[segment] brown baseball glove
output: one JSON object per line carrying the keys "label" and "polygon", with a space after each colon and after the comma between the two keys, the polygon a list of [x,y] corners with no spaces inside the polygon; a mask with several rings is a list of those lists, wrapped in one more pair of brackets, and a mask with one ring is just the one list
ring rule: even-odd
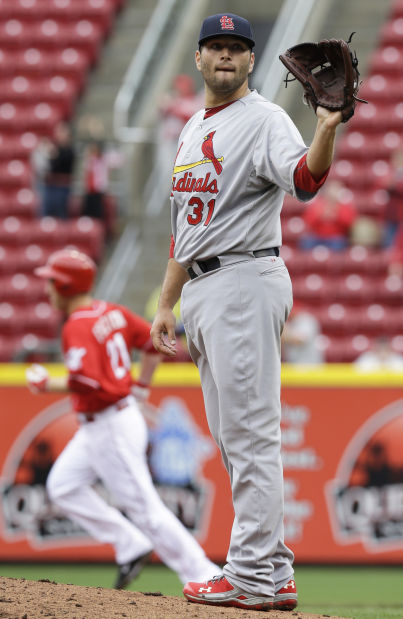
{"label": "brown baseball glove", "polygon": [[[322,40],[317,43],[309,42],[299,44],[290,48],[278,57],[290,72],[302,85],[304,90],[304,101],[316,111],[318,105],[333,111],[341,110],[343,123],[353,116],[355,107],[357,101],[367,102],[357,97],[358,90],[360,86],[358,66],[358,60],[354,51],[354,55],[349,46],[353,33],[347,42],[343,40],[329,39]],[[286,87],[290,80],[287,74]]]}

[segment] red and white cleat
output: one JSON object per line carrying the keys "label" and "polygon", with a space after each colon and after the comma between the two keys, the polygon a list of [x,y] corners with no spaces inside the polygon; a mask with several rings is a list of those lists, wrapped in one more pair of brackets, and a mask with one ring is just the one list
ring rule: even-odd
{"label": "red and white cleat", "polygon": [[204,583],[200,583],[190,582],[186,584],[183,590],[184,595],[188,601],[203,604],[237,607],[244,609],[268,611],[274,608],[274,597],[261,596],[243,591],[236,586],[231,584],[224,576],[217,576],[212,579]]}
{"label": "red and white cleat", "polygon": [[298,596],[295,581],[294,579],[290,579],[287,584],[283,587],[275,594],[274,598],[274,602],[273,609],[278,610],[290,610],[294,609],[297,605],[298,601]]}

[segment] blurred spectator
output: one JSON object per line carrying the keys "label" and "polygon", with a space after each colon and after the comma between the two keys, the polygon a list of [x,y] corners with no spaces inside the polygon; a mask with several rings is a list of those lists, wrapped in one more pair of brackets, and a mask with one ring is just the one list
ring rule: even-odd
{"label": "blurred spectator", "polygon": [[387,191],[388,199],[384,213],[384,219],[385,223],[383,244],[385,248],[393,245],[400,225],[403,220],[403,149],[399,149],[393,152],[390,161],[391,166],[390,173],[382,182],[382,187]]}
{"label": "blurred spectator", "polygon": [[382,246],[383,226],[380,222],[371,217],[362,215],[357,217],[351,227],[349,236],[351,245],[359,245],[367,247],[378,247]]}
{"label": "blurred spectator", "polygon": [[319,344],[321,332],[320,323],[312,313],[306,308],[302,304],[294,303],[291,313],[284,327],[282,335],[282,357],[284,362],[302,365],[317,365],[325,362],[324,353]]}
{"label": "blurred spectator", "polygon": [[102,118],[92,114],[88,114],[83,116],[78,120],[76,128],[78,139],[85,142],[92,141],[100,141],[105,139],[105,126]]}
{"label": "blurred spectator", "polygon": [[171,178],[178,145],[178,139],[183,127],[195,112],[204,106],[204,97],[196,92],[194,79],[190,76],[185,74],[179,74],[174,78],[173,85],[173,91],[165,96],[162,100],[160,106],[160,119],[157,140],[158,144],[157,149],[157,163],[159,171],[168,187]]}
{"label": "blurred spectator", "polygon": [[311,249],[317,245],[323,245],[334,250],[340,250],[348,246],[350,231],[357,215],[355,208],[351,201],[345,200],[345,187],[338,181],[334,180],[330,180],[320,193],[312,202],[307,205],[304,215],[304,219],[307,229],[305,235],[301,240],[300,244],[303,249]]}
{"label": "blurred spectator", "polygon": [[92,141],[87,146],[84,155],[84,191],[81,214],[87,216],[103,220],[105,216],[105,197],[108,187],[108,179],[109,171],[107,158],[105,157],[101,141]]}
{"label": "blurred spectator", "polygon": [[39,199],[39,202],[42,208],[44,197],[45,180],[49,170],[51,149],[52,149],[52,141],[47,137],[43,137],[38,140],[37,146],[32,151],[30,161],[33,174],[33,189]]}
{"label": "blurred spectator", "polygon": [[75,153],[72,141],[72,134],[69,125],[65,122],[61,122],[55,127],[54,137],[49,149],[49,163],[44,185],[44,192],[42,214],[45,216],[51,216],[63,219],[67,219],[69,215],[69,199],[71,190],[73,170],[75,161]]}
{"label": "blurred spectator", "polygon": [[[167,357],[163,359],[163,362],[190,362],[191,358],[187,346],[187,342],[180,312],[180,298],[173,309],[176,320],[177,351],[177,355],[173,358]],[[152,322],[156,314],[161,288],[161,286],[157,286],[151,293],[146,303],[144,313],[144,317],[150,322]]]}
{"label": "blurred spectator", "polygon": [[388,370],[403,371],[403,356],[394,351],[388,338],[384,336],[379,336],[374,342],[371,349],[361,354],[354,362],[356,368],[363,371]]}

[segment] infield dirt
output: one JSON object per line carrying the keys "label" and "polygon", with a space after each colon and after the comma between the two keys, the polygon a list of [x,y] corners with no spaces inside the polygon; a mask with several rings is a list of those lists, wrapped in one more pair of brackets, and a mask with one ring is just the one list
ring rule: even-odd
{"label": "infield dirt", "polygon": [[[235,619],[258,618],[263,613],[238,609],[199,605],[187,602],[184,598],[165,596],[158,592],[143,593],[130,591],[118,591],[109,589],[60,584],[46,580],[37,581],[0,577],[0,619],[118,619],[123,618],[134,619],[179,619],[184,618],[207,619]],[[269,611],[270,619],[316,619],[329,618],[330,615],[301,613],[297,609],[293,611]]]}

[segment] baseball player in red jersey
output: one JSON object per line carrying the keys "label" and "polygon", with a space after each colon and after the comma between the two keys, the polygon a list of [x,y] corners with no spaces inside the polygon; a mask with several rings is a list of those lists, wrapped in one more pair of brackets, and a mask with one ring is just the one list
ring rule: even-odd
{"label": "baseball player in red jersey", "polygon": [[292,306],[292,288],[287,269],[279,253],[281,242],[280,215],[285,192],[303,200],[311,199],[325,180],[332,160],[336,128],[341,121],[341,114],[318,107],[316,132],[309,149],[285,111],[248,88],[248,77],[254,67],[253,34],[249,21],[236,15],[223,13],[207,17],[202,24],[195,61],[205,83],[205,108],[191,118],[181,133],[173,173],[171,200],[172,240],[170,257],[151,334],[157,351],[175,356],[175,321],[172,308],[181,294],[181,313],[191,355],[199,370],[209,428],[219,448],[230,477],[235,514],[226,564],[222,574],[206,582],[188,582],[184,589],[184,596],[192,602],[262,610],[296,608],[297,594],[293,573],[293,554],[284,542],[280,416],[280,336]]}
{"label": "baseball player in red jersey", "polygon": [[[176,572],[184,584],[191,577],[211,578],[217,569],[193,537],[163,503],[153,485],[146,459],[147,429],[137,401],[146,399],[151,378],[160,358],[151,344],[149,323],[122,306],[93,299],[90,293],[96,272],[95,264],[88,256],[75,250],[61,250],[51,255],[46,265],[35,270],[37,275],[48,280],[48,291],[52,304],[67,315],[62,334],[62,345],[68,377],[50,377],[43,366],[35,364],[27,370],[27,382],[33,392],[58,391],[71,393],[73,409],[77,412],[80,424],[79,429],[55,462],[47,479],[47,490],[50,500],[98,541],[113,544],[119,569],[115,588],[122,589],[135,578],[154,549],[163,561]],[[119,507],[128,516],[105,502],[92,486],[97,479],[101,480]],[[138,382],[133,384],[130,353],[134,348],[141,352]]]}

